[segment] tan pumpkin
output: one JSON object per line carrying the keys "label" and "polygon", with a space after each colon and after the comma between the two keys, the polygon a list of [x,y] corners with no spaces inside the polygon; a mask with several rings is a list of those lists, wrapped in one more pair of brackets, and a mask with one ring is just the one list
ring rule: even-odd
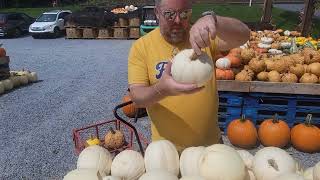
{"label": "tan pumpkin", "polygon": [[264,146],[272,146],[282,148],[286,146],[289,142],[290,140],[290,129],[288,125],[285,121],[281,120],[278,119],[278,115],[276,114],[275,114],[272,119],[267,119],[263,121],[258,130],[259,139]]}
{"label": "tan pumpkin", "polygon": [[123,133],[119,130],[113,130],[112,126],[105,136],[105,145],[106,147],[111,149],[115,149],[119,148],[123,146],[125,142],[125,137]]}
{"label": "tan pumpkin", "polygon": [[257,131],[254,125],[250,120],[245,118],[245,115],[241,115],[243,116],[239,119],[236,119],[230,122],[227,128],[227,136],[232,144],[239,147],[244,148],[252,148],[256,146],[258,140],[258,136]]}
{"label": "tan pumpkin", "polygon": [[312,116],[311,114],[308,114],[305,123],[302,123],[297,125],[292,128],[291,133],[291,142],[295,148],[299,150],[299,151],[311,153],[318,152],[320,151],[320,130],[318,127],[311,124]]}

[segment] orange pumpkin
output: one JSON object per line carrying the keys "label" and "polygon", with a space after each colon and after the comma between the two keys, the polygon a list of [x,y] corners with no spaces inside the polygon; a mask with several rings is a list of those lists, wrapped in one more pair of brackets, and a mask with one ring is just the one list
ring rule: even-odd
{"label": "orange pumpkin", "polygon": [[240,58],[240,55],[238,54],[228,54],[226,57],[230,60],[231,64],[231,67],[239,67],[240,66],[242,62]]}
{"label": "orange pumpkin", "polygon": [[6,52],[5,48],[2,48],[2,44],[0,44],[0,57],[5,57],[6,56]]}
{"label": "orange pumpkin", "polygon": [[237,146],[243,148],[252,148],[256,146],[258,140],[258,136],[257,131],[254,124],[248,119],[247,120],[243,114],[242,117],[240,119],[236,119],[230,122],[227,128],[227,136],[232,144],[235,146]]}
{"label": "orange pumpkin", "polygon": [[302,123],[297,125],[292,128],[291,133],[291,141],[293,146],[298,150],[304,152],[312,153],[320,151],[320,129],[317,127],[311,124],[312,115],[308,113],[305,123]]}
{"label": "orange pumpkin", "polygon": [[289,142],[290,140],[290,129],[288,125],[285,121],[281,120],[278,119],[278,115],[276,113],[275,116],[271,119],[267,119],[263,121],[259,128],[258,132],[259,138],[261,142],[264,146],[273,146],[281,148],[285,147]]}
{"label": "orange pumpkin", "polygon": [[216,68],[216,79],[219,80],[233,80],[234,78],[234,74],[232,70],[228,69],[224,70]]}
{"label": "orange pumpkin", "polygon": [[[130,104],[126,106],[122,107],[123,112],[126,116],[130,118],[134,118],[136,113],[139,110],[137,109],[133,102],[132,104]],[[131,97],[127,94],[123,97],[122,101],[123,103],[131,101]]]}

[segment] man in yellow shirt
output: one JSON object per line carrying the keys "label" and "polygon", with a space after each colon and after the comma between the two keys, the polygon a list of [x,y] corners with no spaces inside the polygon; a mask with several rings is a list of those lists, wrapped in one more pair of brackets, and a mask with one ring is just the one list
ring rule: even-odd
{"label": "man in yellow shirt", "polygon": [[182,84],[174,81],[171,75],[171,58],[178,52],[187,48],[193,48],[198,55],[204,50],[212,59],[217,51],[226,51],[244,44],[249,38],[250,31],[246,25],[236,19],[218,16],[213,12],[205,12],[201,18],[191,27],[190,22],[192,3],[188,0],[156,0],[156,5],[155,12],[159,21],[159,27],[146,35],[135,41],[130,51],[128,59],[128,81],[132,99],[139,107],[146,107],[151,122],[152,140],[167,139],[174,143],[179,151],[191,146],[205,146],[218,143],[221,137],[218,125],[218,95],[216,85],[215,74],[212,78],[204,87],[198,87],[194,84]]}

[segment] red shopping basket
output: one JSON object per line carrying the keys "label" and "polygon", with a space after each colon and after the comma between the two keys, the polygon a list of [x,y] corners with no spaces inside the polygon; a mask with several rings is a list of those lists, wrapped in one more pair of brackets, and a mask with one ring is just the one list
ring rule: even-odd
{"label": "red shopping basket", "polygon": [[[115,155],[122,151],[126,149],[131,149],[136,150],[137,145],[139,150],[144,156],[144,150],[149,144],[146,138],[144,138],[142,134],[138,132],[136,128],[130,123],[125,120],[118,115],[117,111],[123,107],[128,105],[132,103],[132,101],[129,101],[116,106],[113,111],[113,113],[116,119],[112,120],[104,120],[101,122],[77,129],[73,129],[72,136],[73,134],[73,139],[76,153],[79,154],[85,147],[86,140],[90,138],[90,136],[94,136],[98,138],[101,143],[100,145],[105,148],[111,153]],[[104,137],[110,128],[111,127],[117,130],[121,130],[125,136],[125,144],[120,148],[114,149],[110,149],[105,146],[104,141]],[[138,118],[136,114],[134,123]]]}

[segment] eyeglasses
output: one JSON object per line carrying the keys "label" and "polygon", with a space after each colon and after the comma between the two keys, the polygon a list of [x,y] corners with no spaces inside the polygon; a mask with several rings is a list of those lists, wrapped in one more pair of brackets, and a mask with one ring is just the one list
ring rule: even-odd
{"label": "eyeglasses", "polygon": [[178,14],[179,14],[179,18],[182,20],[185,20],[191,17],[192,11],[192,9],[188,9],[183,11],[178,11],[178,12],[176,11],[166,10],[162,12],[161,13],[164,18],[168,21],[174,21],[177,15]]}

